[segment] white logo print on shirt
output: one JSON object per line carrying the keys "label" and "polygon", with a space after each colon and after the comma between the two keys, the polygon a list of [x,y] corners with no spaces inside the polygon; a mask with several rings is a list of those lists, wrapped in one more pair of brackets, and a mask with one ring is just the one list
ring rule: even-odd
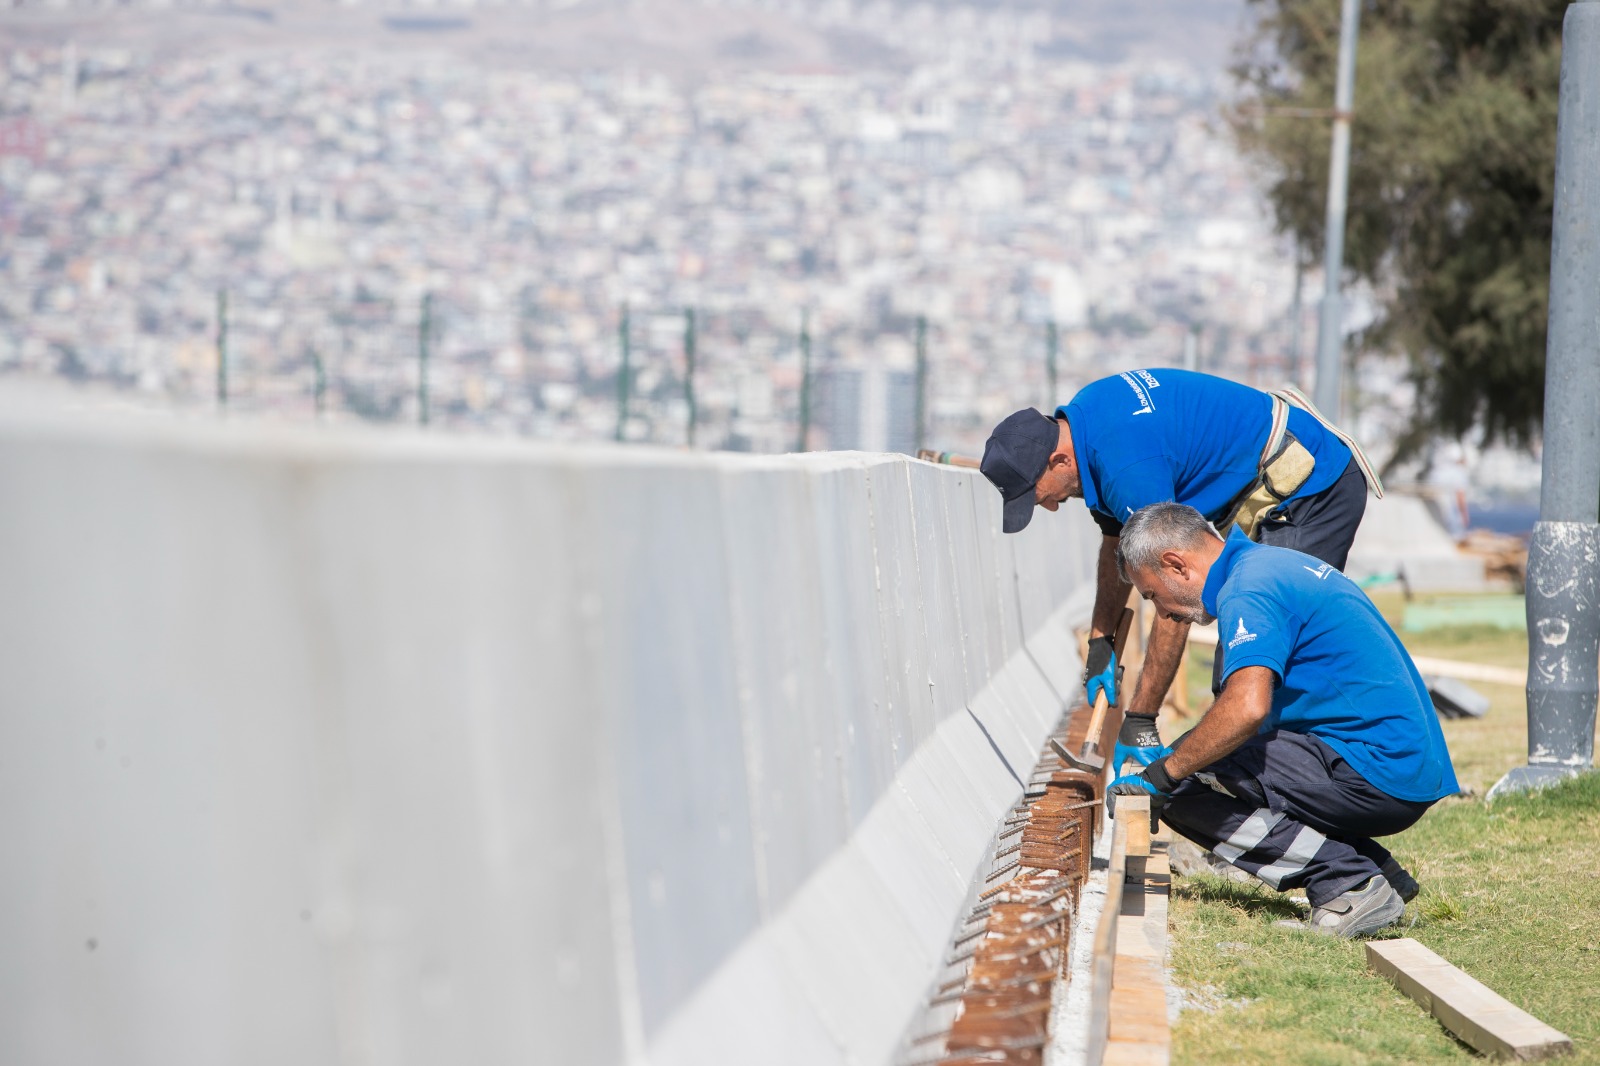
{"label": "white logo print on shirt", "polygon": [[1242,617],[1240,617],[1235,634],[1230,640],[1227,646],[1230,649],[1240,644],[1248,642],[1257,639],[1257,634],[1248,631]]}

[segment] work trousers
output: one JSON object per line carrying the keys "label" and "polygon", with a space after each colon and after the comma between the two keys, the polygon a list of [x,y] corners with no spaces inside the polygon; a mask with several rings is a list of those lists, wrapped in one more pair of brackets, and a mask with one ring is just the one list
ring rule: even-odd
{"label": "work trousers", "polygon": [[1257,538],[1260,543],[1292,549],[1315,557],[1343,571],[1354,537],[1363,517],[1369,488],[1359,466],[1352,457],[1339,478],[1324,490],[1308,497],[1293,499],[1264,518],[1260,525]]}
{"label": "work trousers", "polygon": [[1280,730],[1255,736],[1238,750],[1179,782],[1164,809],[1163,819],[1177,832],[1276,889],[1304,888],[1313,907],[1322,905],[1378,874],[1390,853],[1371,838],[1397,833],[1414,824],[1432,803],[1398,800],[1369,783],[1329,745],[1312,735]]}

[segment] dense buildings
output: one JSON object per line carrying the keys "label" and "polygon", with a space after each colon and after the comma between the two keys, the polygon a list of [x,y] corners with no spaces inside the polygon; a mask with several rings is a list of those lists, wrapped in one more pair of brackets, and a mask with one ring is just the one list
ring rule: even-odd
{"label": "dense buildings", "polygon": [[[1198,327],[1200,365],[1266,384],[1285,379],[1292,266],[1265,219],[1250,176],[1219,129],[1215,76],[1172,64],[1099,65],[1069,58],[1053,44],[1049,19],[958,12],[882,28],[913,61],[909,70],[787,69],[669,77],[630,70],[578,74],[481,68],[441,54],[245,50],[170,60],[95,47],[16,49],[0,56],[4,120],[15,136],[0,141],[0,371],[95,377],[183,405],[215,402],[220,290],[225,292],[230,404],[309,419],[320,366],[333,418],[415,419],[424,296],[429,294],[429,386],[433,423],[565,439],[609,439],[616,431],[621,307],[628,305],[632,376],[626,438],[681,443],[687,420],[684,308],[697,309],[696,401],[700,446],[784,450],[795,443],[801,375],[796,335],[807,312],[818,378],[838,383],[816,393],[905,399],[917,317],[928,319],[930,444],[972,449],[994,419],[1020,404],[1064,400],[1079,381],[1114,369],[1181,362],[1185,336]],[[843,445],[841,425],[897,426],[901,408],[864,420],[818,407],[811,446]],[[1048,323],[1060,336],[1057,396],[1046,395]]]}

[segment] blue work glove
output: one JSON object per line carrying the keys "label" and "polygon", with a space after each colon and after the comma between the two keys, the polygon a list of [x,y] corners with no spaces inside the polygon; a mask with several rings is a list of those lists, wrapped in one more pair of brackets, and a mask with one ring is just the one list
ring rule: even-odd
{"label": "blue work glove", "polygon": [[1124,717],[1114,751],[1112,765],[1114,770],[1120,774],[1127,761],[1132,760],[1140,767],[1144,767],[1171,753],[1173,749],[1162,744],[1156,726],[1154,718],[1129,714]]}
{"label": "blue work glove", "polygon": [[1166,772],[1164,756],[1146,766],[1139,774],[1124,775],[1117,778],[1108,791],[1107,797],[1108,811],[1115,817],[1115,797],[1119,795],[1149,795],[1152,831],[1176,783]]}
{"label": "blue work glove", "polygon": [[1117,705],[1117,666],[1115,653],[1110,637],[1093,637],[1088,643],[1085,679],[1086,698],[1089,704],[1093,706],[1099,689],[1104,689],[1108,704]]}

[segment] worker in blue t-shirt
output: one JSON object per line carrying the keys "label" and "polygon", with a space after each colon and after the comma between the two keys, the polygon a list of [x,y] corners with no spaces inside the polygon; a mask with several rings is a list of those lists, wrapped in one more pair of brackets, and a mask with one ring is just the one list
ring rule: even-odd
{"label": "worker in blue t-shirt", "polygon": [[1141,508],[1125,521],[1119,541],[1119,569],[1162,616],[1187,624],[1216,622],[1226,659],[1223,693],[1189,733],[1143,768],[1112,783],[1111,795],[1151,794],[1153,808],[1178,832],[1277,889],[1303,887],[1313,908],[1309,923],[1286,923],[1343,938],[1368,935],[1397,921],[1419,886],[1374,837],[1398,833],[1415,823],[1433,802],[1460,791],[1430,696],[1409,655],[1365,594],[1333,566],[1305,553],[1253,543],[1235,528],[1224,543],[1199,512],[1183,504],[1163,503]]}
{"label": "worker in blue t-shirt", "polygon": [[[1341,570],[1364,512],[1369,484],[1381,497],[1381,485],[1357,445],[1325,420],[1296,389],[1270,394],[1221,378],[1182,370],[1158,369],[1126,372],[1091,383],[1050,418],[1029,407],[1002,421],[987,443],[980,469],[1004,496],[1004,532],[1018,532],[1028,524],[1036,506],[1054,511],[1069,498],[1083,498],[1102,533],[1084,687],[1090,703],[1102,688],[1111,704],[1118,704],[1117,665],[1111,635],[1130,592],[1114,562],[1124,519],[1148,504],[1173,500],[1193,507],[1224,531],[1237,525],[1256,541],[1301,550]],[[1158,619],[1153,626],[1142,670],[1125,716],[1113,763],[1118,768],[1126,757],[1145,761],[1159,741],[1153,722],[1176,674],[1187,635],[1187,624]],[[1219,689],[1223,657],[1219,648],[1214,689]]]}

